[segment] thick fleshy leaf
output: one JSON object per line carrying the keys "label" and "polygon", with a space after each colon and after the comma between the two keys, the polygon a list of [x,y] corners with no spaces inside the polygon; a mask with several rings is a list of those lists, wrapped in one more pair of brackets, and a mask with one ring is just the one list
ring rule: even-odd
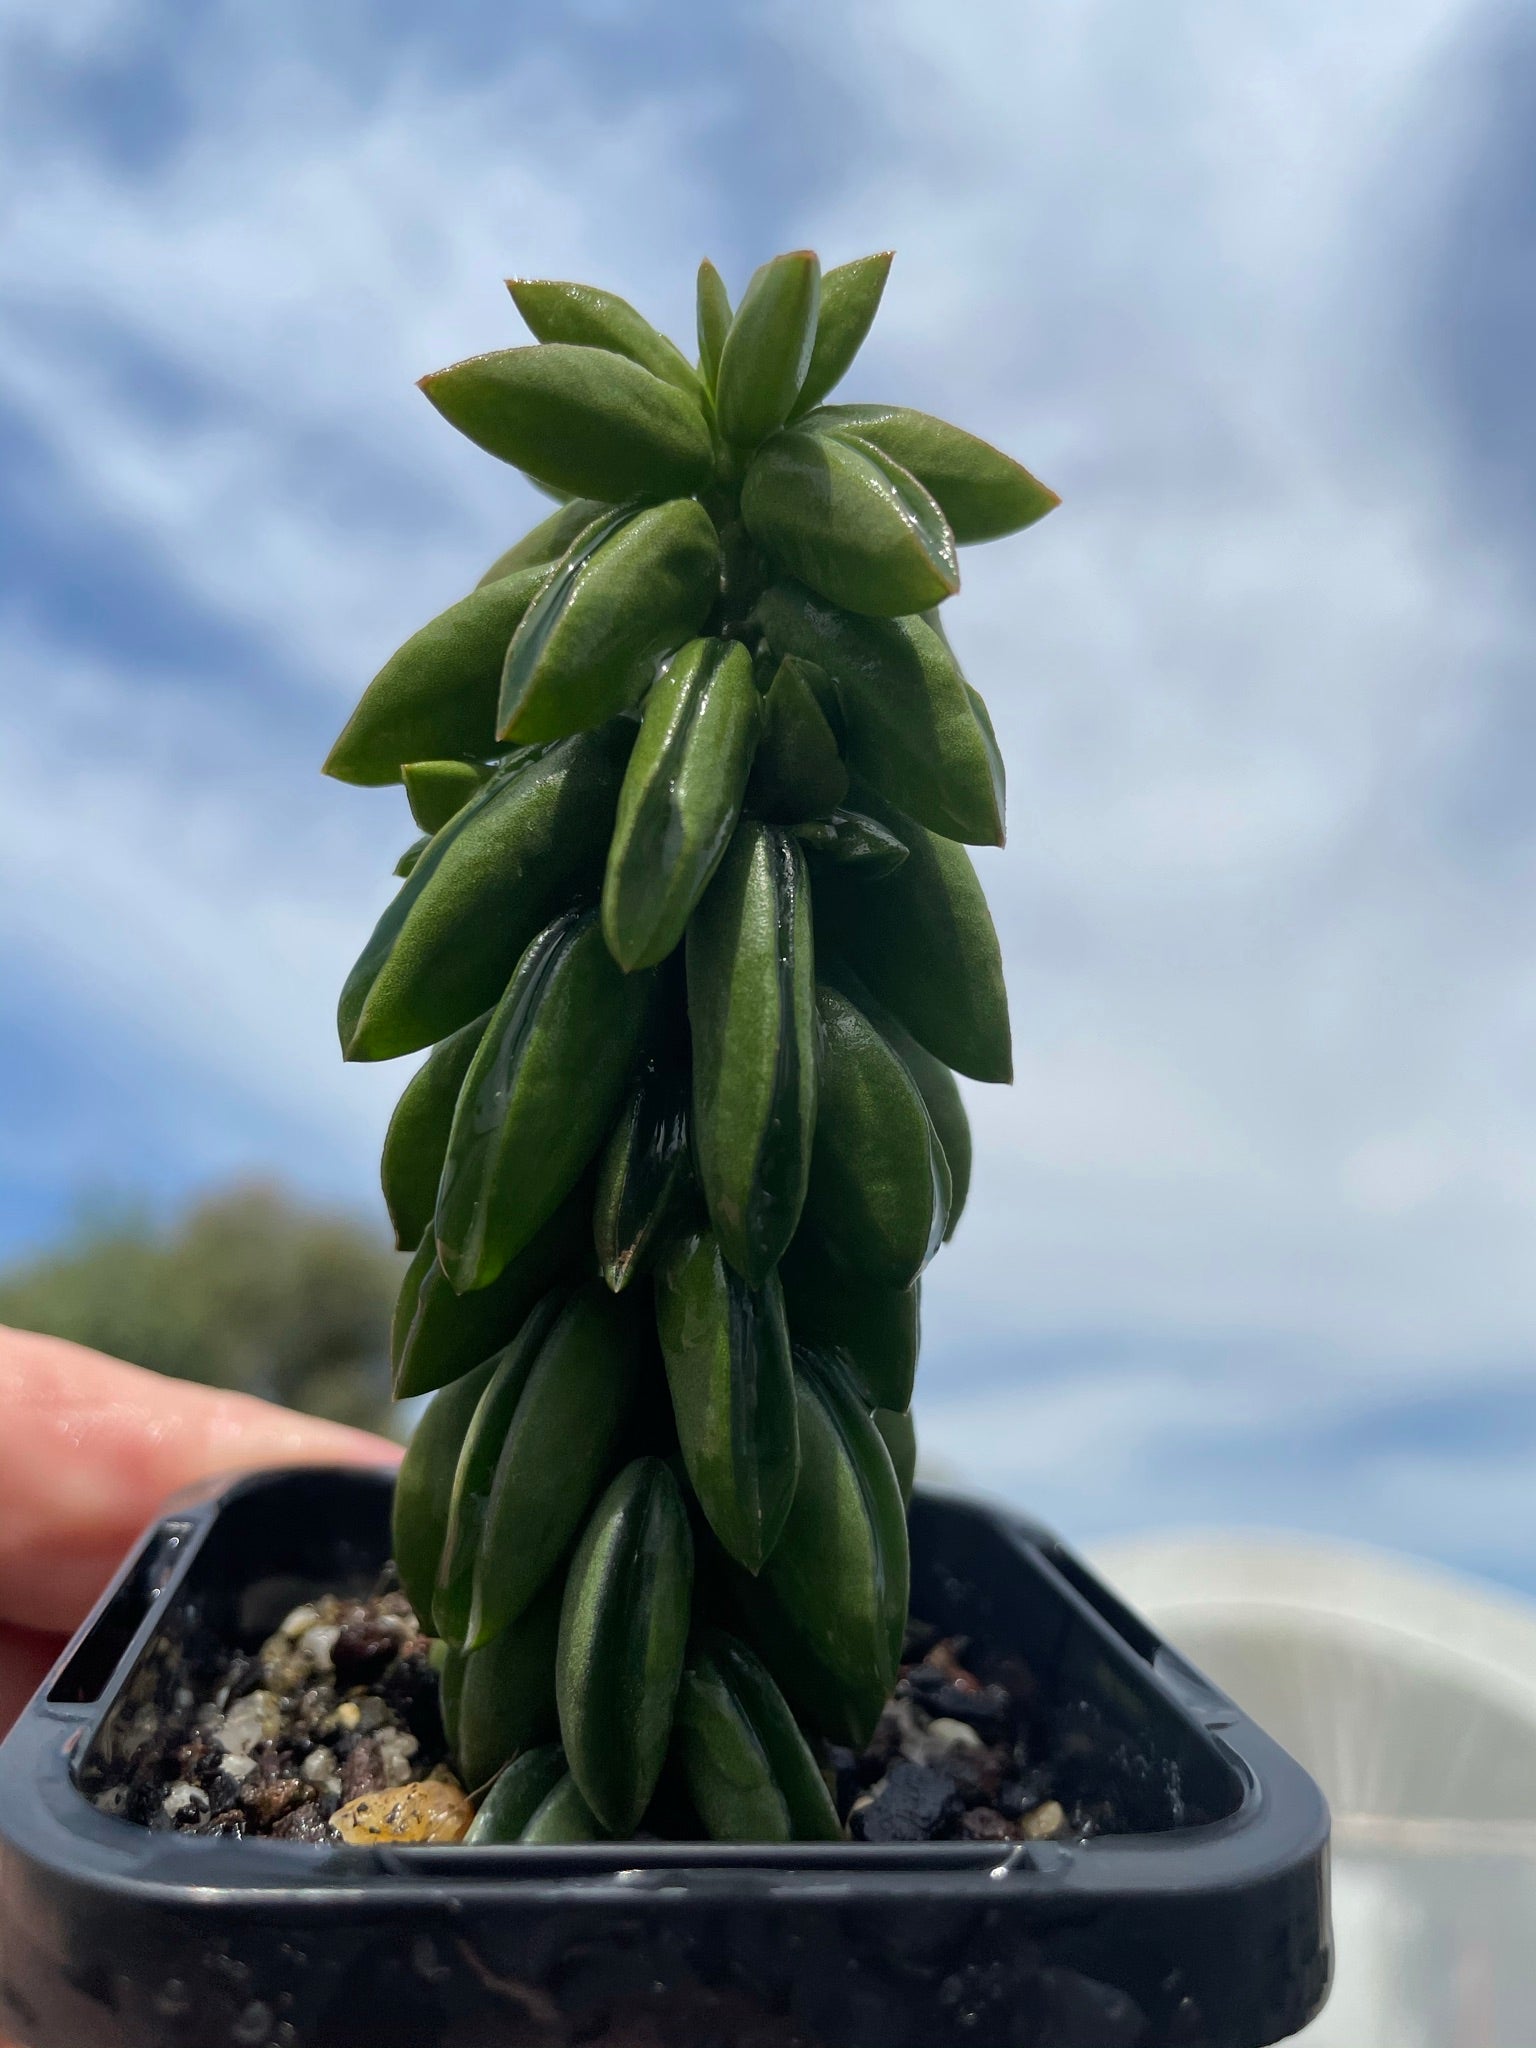
{"label": "thick fleshy leaf", "polygon": [[723,345],[732,321],[732,310],[726,287],[715,265],[706,257],[700,263],[697,282],[697,332],[700,374],[712,394],[715,388]]}
{"label": "thick fleshy leaf", "polygon": [[977,543],[1001,537],[1034,524],[1060,503],[1060,497],[999,449],[933,416],[901,407],[869,405],[843,405],[822,408],[805,419],[804,426],[869,445],[916,476],[942,508],[957,543]]}
{"label": "thick fleshy leaf", "polygon": [[652,1061],[632,1090],[616,1121],[599,1164],[594,1212],[594,1238],[600,1273],[612,1292],[621,1293],[646,1266],[680,1205],[690,1181],[688,1100],[689,1075],[682,1065]]}
{"label": "thick fleshy leaf", "polygon": [[613,957],[627,971],[658,963],[673,951],[728,845],[739,811],[763,716],[749,654],[740,643],[710,638],[690,641],[668,662],[646,699],[641,725],[620,794],[601,901],[604,930]]}
{"label": "thick fleshy leaf", "polygon": [[573,1775],[568,1772],[547,1796],[524,1826],[520,1839],[525,1845],[556,1846],[608,1840],[609,1835],[587,1804]]}
{"label": "thick fleshy leaf", "polygon": [[948,1217],[951,1188],[949,1170],[922,1097],[903,1062],[859,1009],[838,991],[824,985],[817,992],[822,1048],[818,1115],[804,1217],[842,1264],[892,1288],[905,1288],[917,1278],[940,1244]]}
{"label": "thick fleshy leaf", "polygon": [[460,1379],[510,1341],[537,1300],[556,1282],[580,1280],[591,1274],[590,1187],[580,1186],[491,1286],[462,1296],[455,1292],[438,1262],[433,1234],[426,1234],[402,1281],[391,1328],[392,1391],[396,1401],[415,1397]]}
{"label": "thick fleshy leaf", "polygon": [[497,999],[533,935],[569,903],[597,888],[612,815],[633,734],[621,723],[520,755],[436,834],[379,922],[342,989],[337,1022],[345,1058],[356,1060],[387,1059],[417,1050],[459,1029]]}
{"label": "thick fleshy leaf", "polygon": [[688,1634],[693,1572],[693,1543],[683,1499],[670,1469],[656,1458],[642,1458],[621,1471],[595,1508],[567,1575],[557,1663],[557,1693],[562,1743],[581,1794],[601,1822],[617,1836],[629,1835],[647,1808],[665,1761]]}
{"label": "thick fleshy leaf", "polygon": [[648,1316],[641,1305],[617,1301],[595,1280],[578,1291],[541,1342],[506,1428],[486,1507],[466,1632],[471,1649],[491,1640],[517,1618],[553,1572],[584,1521],[589,1504],[611,1471],[637,1396],[643,1359],[651,1340]]}
{"label": "thick fleshy leaf", "polygon": [[569,343],[609,350],[632,361],[691,396],[697,397],[699,377],[678,348],[623,298],[599,288],[577,283],[509,278],[506,285],[529,330],[543,343]]}
{"label": "thick fleshy leaf", "polygon": [[435,1220],[439,1262],[459,1292],[482,1288],[526,1245],[564,1200],[596,1153],[621,1102],[651,1017],[655,978],[651,974],[623,975],[607,951],[594,911],[558,918],[530,943],[488,1025],[460,1091],[441,1179]]}
{"label": "thick fleshy leaf", "polygon": [[421,380],[421,389],[447,420],[477,445],[556,490],[613,503],[687,496],[708,483],[714,467],[711,437],[700,403],[639,365],[605,349],[552,343],[490,353],[460,362]]}
{"label": "thick fleshy leaf", "polygon": [[567,1776],[563,1751],[556,1742],[524,1751],[501,1771],[484,1797],[465,1838],[466,1846],[510,1845],[522,1840],[524,1830],[545,1800]]}
{"label": "thick fleshy leaf", "polygon": [[842,1831],[822,1773],[785,1700],[766,1669],[744,1644],[718,1630],[709,1630],[691,1647],[678,1698],[675,1745],[697,1811],[715,1840],[763,1842],[842,1839]]}
{"label": "thick fleshy leaf", "polygon": [[486,765],[455,760],[431,760],[403,764],[402,777],[413,819],[429,835],[435,834],[472,798],[489,778],[491,771]]}
{"label": "thick fleshy leaf", "polygon": [[393,870],[394,875],[402,880],[407,878],[412,872],[430,843],[430,835],[423,835],[411,843],[397,861]]}
{"label": "thick fleshy leaf", "polygon": [[965,848],[927,831],[864,787],[857,788],[855,801],[908,845],[909,859],[876,886],[866,886],[839,869],[824,869],[817,882],[818,939],[830,953],[844,958],[874,995],[931,1054],[956,1071],[980,1081],[1006,1082],[1012,1079],[1011,1036],[1000,952],[987,903]]}
{"label": "thick fleshy leaf", "polygon": [[774,436],[753,459],[742,488],[741,507],[746,528],[789,572],[836,605],[861,614],[892,618],[939,604],[960,586],[952,533],[934,499],[911,473],[871,448],[840,437],[794,428]]}
{"label": "thick fleshy leaf", "polygon": [[547,567],[557,562],[594,520],[609,513],[612,508],[598,499],[576,498],[560,506],[495,560],[479,581],[482,586],[512,572],[528,567]]}
{"label": "thick fleshy leaf", "polygon": [[756,814],[792,823],[830,813],[845,797],[849,780],[835,734],[821,705],[822,692],[830,693],[830,683],[814,665],[790,655],[779,664],[763,704],[763,733],[753,765],[749,799]]}
{"label": "thick fleshy leaf", "polygon": [[796,1350],[801,1460],[796,1497],[779,1542],[756,1581],[741,1575],[737,1583],[756,1647],[788,1698],[813,1725],[833,1739],[862,1747],[876,1726],[897,1675],[908,1607],[909,1561],[905,1512],[891,1458],[856,1387],[834,1360]]}
{"label": "thick fleshy leaf", "polygon": [[549,577],[547,566],[522,567],[483,585],[423,627],[396,652],[373,679],[326,758],[323,772],[343,782],[378,787],[401,780],[404,763],[449,756],[485,757],[495,749],[496,703],[506,652],[520,621]]}
{"label": "thick fleshy leaf", "polygon": [[696,500],[680,499],[617,518],[611,526],[595,528],[590,548],[573,547],[524,618],[507,651],[497,715],[498,737],[527,743],[557,738],[604,722],[633,703],[651,682],[657,659],[697,632],[718,599],[721,569],[719,539],[712,521]]}
{"label": "thick fleshy leaf", "polygon": [[563,1587],[554,1579],[519,1617],[490,1642],[465,1654],[454,1750],[462,1781],[471,1791],[483,1787],[521,1752],[548,1741],[559,1726],[555,1695],[555,1664]]}
{"label": "thick fleshy leaf", "polygon": [[778,1269],[793,1343],[837,1356],[849,1369],[872,1405],[904,1410],[911,1402],[919,1349],[921,1284],[893,1288],[836,1263],[818,1232],[806,1226],[797,1235]]}
{"label": "thick fleshy leaf", "polygon": [[751,1288],[724,1259],[713,1232],[705,1231],[678,1242],[657,1270],[656,1315],[680,1446],[700,1506],[723,1547],[749,1571],[757,1572],[777,1540],[793,1496],[798,1466],[796,1406],[788,1329],[778,1279],[771,1272],[760,1289]]}
{"label": "thick fleshy leaf", "polygon": [[784,423],[804,381],[814,344],[820,297],[820,264],[813,251],[796,251],[772,259],[754,272],[723,343],[716,381],[716,415],[724,438],[741,447],[752,447]]}
{"label": "thick fleshy leaf", "polygon": [[468,1648],[468,1626],[475,1577],[491,1489],[502,1447],[539,1354],[569,1300],[568,1290],[556,1288],[536,1303],[511,1341],[500,1354],[461,1444],[450,1504],[448,1524],[433,1593],[431,1620],[435,1633],[455,1647]]}
{"label": "thick fleshy leaf", "polygon": [[713,1227],[727,1258],[751,1284],[760,1286],[794,1234],[804,1197],[816,1103],[813,939],[805,861],[789,835],[756,821],[743,821],[688,927],[686,951],[688,996],[694,1063],[693,1126],[696,1163]]}
{"label": "thick fleshy leaf", "polygon": [[847,372],[870,329],[886,284],[893,253],[887,250],[840,265],[823,273],[815,340],[810,361],[796,400],[793,417],[797,417],[819,403]]}
{"label": "thick fleshy leaf", "polygon": [[413,1251],[433,1222],[439,1181],[458,1095],[489,1018],[489,1011],[440,1042],[405,1087],[385,1133],[380,1176],[386,1205],[394,1230],[398,1250]]}
{"label": "thick fleshy leaf", "polygon": [[[861,1010],[902,1061],[923,1098],[950,1173],[951,1190],[944,1242],[953,1236],[968,1195],[972,1168],[972,1139],[968,1118],[954,1072],[922,1046],[844,961],[833,959],[823,963],[823,975]],[[905,1400],[880,1404],[905,1408]]]}
{"label": "thick fleshy leaf", "polygon": [[448,1525],[459,1455],[480,1398],[497,1365],[499,1354],[494,1354],[481,1365],[434,1396],[412,1432],[397,1478],[393,1506],[393,1555],[402,1586],[423,1626],[430,1628],[432,1597]]}
{"label": "thick fleshy leaf", "polygon": [[980,718],[971,691],[946,644],[922,618],[879,620],[853,617],[798,583],[773,584],[761,597],[753,613],[776,654],[794,654],[815,663],[832,677],[844,718],[848,764],[893,803],[933,831],[969,844],[1003,844],[1005,799],[1003,769],[989,723]]}

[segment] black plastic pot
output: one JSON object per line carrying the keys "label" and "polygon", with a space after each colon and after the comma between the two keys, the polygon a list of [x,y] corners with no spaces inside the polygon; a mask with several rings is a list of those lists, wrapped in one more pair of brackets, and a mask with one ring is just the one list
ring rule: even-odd
{"label": "black plastic pot", "polygon": [[1326,1804],[1299,1767],[1040,1528],[967,1500],[920,1493],[913,1507],[914,1611],[1003,1655],[1025,1655],[1051,1699],[1106,1724],[1160,1831],[1065,1844],[758,1847],[704,1844],[396,1851],[155,1833],[95,1810],[75,1779],[130,1676],[172,1617],[192,1602],[229,1634],[257,1641],[299,1597],[370,1584],[388,1551],[389,1480],[369,1473],[315,1470],[252,1476],[168,1507],[0,1752],[0,2027],[31,2048],[576,2048],[1256,2048],[1298,2030],[1324,2002],[1330,1971]]}

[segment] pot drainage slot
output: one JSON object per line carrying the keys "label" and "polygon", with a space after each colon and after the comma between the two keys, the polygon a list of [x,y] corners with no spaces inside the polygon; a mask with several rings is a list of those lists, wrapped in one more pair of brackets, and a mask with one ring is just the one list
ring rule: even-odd
{"label": "pot drainage slot", "polygon": [[99,1700],[147,1616],[166,1588],[185,1550],[193,1525],[186,1521],[167,1521],[156,1530],[48,1692],[49,1703],[87,1705]]}

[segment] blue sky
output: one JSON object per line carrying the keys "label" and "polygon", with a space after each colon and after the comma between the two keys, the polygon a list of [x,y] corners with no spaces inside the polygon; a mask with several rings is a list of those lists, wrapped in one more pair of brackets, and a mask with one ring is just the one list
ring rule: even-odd
{"label": "blue sky", "polygon": [[993,707],[1010,768],[1011,844],[981,861],[1008,957],[1020,1072],[1012,1092],[972,1090],[980,1153],[972,1215],[929,1277],[920,1418],[933,1455],[1083,1537],[1193,1521],[1287,1524],[1377,1538],[1536,1588],[1536,605],[1529,576],[1536,467],[1536,36],[1527,11],[1473,0],[1273,0],[1257,5],[830,0],[765,8],[588,4],[519,19],[486,5],[326,7],[11,0],[0,41],[0,1256],[48,1240],[84,1190],[135,1190],[168,1204],[232,1172],[283,1170],[326,1197],[372,1206],[375,1150],[400,1073],[339,1066],[333,999],[410,833],[398,794],[342,790],[316,769],[352,698],[397,640],[463,589],[536,513],[528,488],[443,428],[412,388],[422,370],[517,336],[500,278],[513,271],[606,282],[686,339],[697,256],[708,250],[734,285],[777,247],[899,251],[882,321],[845,393],[923,405],[1001,441],[1064,492],[1064,510],[1023,541],[970,553],[951,633]]}

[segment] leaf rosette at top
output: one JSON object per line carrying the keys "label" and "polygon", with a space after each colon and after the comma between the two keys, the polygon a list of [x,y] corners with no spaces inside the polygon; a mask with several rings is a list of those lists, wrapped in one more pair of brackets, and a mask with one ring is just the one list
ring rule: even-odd
{"label": "leaf rosette at top", "polygon": [[534,344],[476,356],[421,380],[430,402],[467,437],[562,501],[381,667],[330,753],[327,772],[358,785],[402,784],[420,837],[399,860],[400,887],[347,979],[337,1018],[345,1056],[375,1061],[427,1050],[388,1127],[381,1180],[406,1270],[390,1343],[397,1395],[434,1395],[401,1469],[394,1539],[407,1593],[441,1635],[443,1718],[461,1774],[481,1801],[470,1842],[588,1842],[633,1833],[780,1841],[837,1837],[816,1740],[862,1741],[895,1681],[905,1619],[921,1272],[959,1218],[970,1176],[971,1132],[954,1074],[1001,1082],[1012,1065],[998,941],[966,846],[1003,844],[1005,776],[990,717],[957,661],[937,609],[959,586],[957,547],[1019,531],[1050,511],[1056,495],[999,448],[909,407],[829,401],[869,331],[891,268],[884,252],[829,269],[797,250],[760,266],[736,304],[709,261],[697,277],[697,366],[624,298],[573,281],[509,280]]}

